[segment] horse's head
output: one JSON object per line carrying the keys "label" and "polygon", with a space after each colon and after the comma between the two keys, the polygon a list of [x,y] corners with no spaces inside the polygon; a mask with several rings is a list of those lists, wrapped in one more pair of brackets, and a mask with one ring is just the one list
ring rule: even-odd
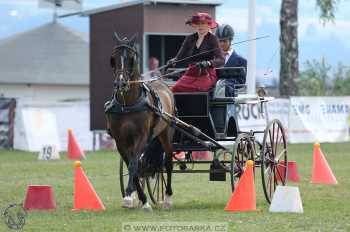
{"label": "horse's head", "polygon": [[112,50],[112,54],[110,59],[110,63],[112,70],[114,78],[114,88],[118,91],[127,92],[130,88],[130,81],[137,79],[139,77],[138,62],[138,56],[137,49],[135,46],[136,34],[130,39],[124,38],[120,39],[118,35],[115,31],[114,33],[114,38],[117,43]]}

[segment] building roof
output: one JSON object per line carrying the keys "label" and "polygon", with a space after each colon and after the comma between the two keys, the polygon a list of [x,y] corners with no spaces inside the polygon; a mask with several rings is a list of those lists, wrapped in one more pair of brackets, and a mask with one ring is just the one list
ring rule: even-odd
{"label": "building roof", "polygon": [[74,85],[89,85],[89,44],[87,39],[58,23],[49,23],[31,30],[0,41],[0,55],[2,58],[0,62],[0,83],[15,84],[41,84]]}
{"label": "building roof", "polygon": [[82,16],[87,16],[113,10],[130,6],[141,4],[145,5],[152,4],[182,4],[187,5],[185,4],[192,5],[212,5],[217,6],[222,4],[222,1],[218,0],[132,0],[134,1],[130,1],[122,3],[112,5],[95,9],[84,11],[82,12]]}

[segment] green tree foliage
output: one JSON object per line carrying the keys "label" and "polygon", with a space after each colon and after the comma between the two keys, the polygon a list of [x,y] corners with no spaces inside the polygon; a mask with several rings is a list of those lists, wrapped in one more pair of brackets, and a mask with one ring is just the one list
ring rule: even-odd
{"label": "green tree foliage", "polygon": [[336,6],[340,0],[316,0],[316,5],[320,10],[320,18],[323,23],[324,24],[329,21],[334,21],[335,17]]}
{"label": "green tree foliage", "polygon": [[334,68],[325,61],[325,58],[320,61],[314,60],[306,62],[304,70],[300,72],[300,76],[297,81],[298,93],[301,96],[339,96],[350,95],[350,65],[347,66],[340,63]]}

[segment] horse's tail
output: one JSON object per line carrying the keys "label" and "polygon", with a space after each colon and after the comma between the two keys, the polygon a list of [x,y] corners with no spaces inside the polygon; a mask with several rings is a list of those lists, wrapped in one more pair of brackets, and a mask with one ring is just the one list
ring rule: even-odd
{"label": "horse's tail", "polygon": [[164,151],[158,137],[156,137],[147,147],[141,160],[140,159],[139,172],[140,176],[154,176],[156,172],[157,172],[161,171],[164,165]]}

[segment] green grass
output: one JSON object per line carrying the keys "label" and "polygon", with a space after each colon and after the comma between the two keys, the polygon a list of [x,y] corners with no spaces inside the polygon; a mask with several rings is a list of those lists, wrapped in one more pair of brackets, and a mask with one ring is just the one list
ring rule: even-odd
{"label": "green grass", "polygon": [[[154,213],[146,214],[141,209],[129,210],[120,207],[121,197],[117,172],[119,164],[118,157],[115,152],[91,152],[87,154],[87,160],[83,162],[83,168],[107,208],[105,212],[72,212],[73,188],[73,163],[65,158],[57,161],[37,161],[37,154],[14,151],[0,151],[0,206],[2,210],[10,203],[23,201],[27,185],[33,184],[53,185],[57,205],[57,209],[51,212],[41,211],[30,211],[23,231],[85,231],[121,231],[121,222],[161,222],[165,221],[188,222],[228,222],[231,231],[350,231],[350,143],[343,144],[322,144],[323,151],[340,184],[331,186],[309,184],[312,164],[312,145],[289,145],[289,160],[296,160],[302,180],[298,185],[300,189],[304,208],[304,214],[268,213],[268,205],[264,198],[260,181],[260,169],[256,174],[257,212],[241,213],[230,213],[222,211],[230,195],[229,182],[208,182],[209,174],[175,174],[173,186],[174,187],[173,208],[169,210],[154,208]],[[10,231],[4,223],[0,223],[0,231]]]}

